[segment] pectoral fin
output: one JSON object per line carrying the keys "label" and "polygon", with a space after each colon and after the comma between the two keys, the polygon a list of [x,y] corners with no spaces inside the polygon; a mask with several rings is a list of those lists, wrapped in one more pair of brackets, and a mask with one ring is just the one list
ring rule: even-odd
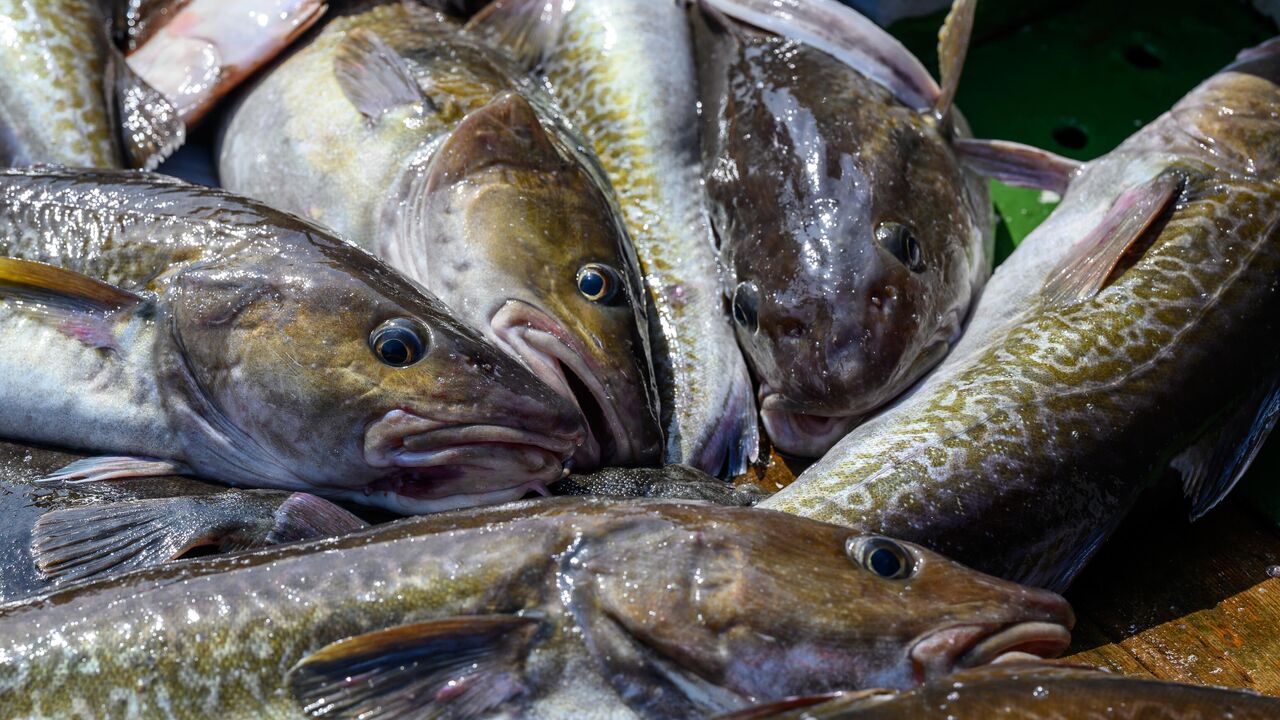
{"label": "pectoral fin", "polygon": [[180,463],[170,460],[140,457],[118,456],[100,456],[76,461],[41,479],[40,482],[66,482],[71,484],[128,478],[158,477],[172,475],[189,474],[188,469]]}
{"label": "pectoral fin", "polygon": [[[834,0],[700,0],[699,5],[729,18],[808,45],[831,55],[863,75],[885,87],[907,106],[924,111],[938,107],[943,92],[919,60],[895,38],[856,11]],[[962,43],[967,47],[967,30]]]}
{"label": "pectoral fin", "polygon": [[328,502],[306,494],[256,490],[230,490],[209,495],[145,499],[51,511],[40,517],[33,528],[32,551],[40,571],[47,579],[72,580],[152,566],[182,557],[191,550],[202,547],[218,547],[222,552],[336,535],[364,527],[364,522]]}
{"label": "pectoral fin", "polygon": [[997,180],[1013,186],[1047,190],[1063,195],[1082,163],[1032,146],[1007,141],[958,138],[952,142],[952,146],[962,165],[979,175]]}
{"label": "pectoral fin", "polygon": [[357,28],[347,33],[336,53],[334,63],[335,78],[343,92],[356,109],[372,123],[377,123],[383,115],[397,108],[420,103],[429,105],[430,101],[423,92],[404,58],[390,48],[378,34],[365,28]]}
{"label": "pectoral fin", "polygon": [[1137,246],[1148,230],[1176,201],[1184,180],[1177,172],[1166,171],[1147,182],[1122,194],[1094,229],[1067,254],[1045,282],[1041,293],[1049,303],[1065,306],[1091,299],[1103,289],[1126,253]]}
{"label": "pectoral fin", "polygon": [[329,645],[302,659],[287,673],[286,686],[305,714],[311,717],[399,719],[403,718],[448,717],[462,720],[479,717],[522,692],[522,662],[539,624],[535,619],[511,615],[457,617],[405,625],[348,638]]}
{"label": "pectoral fin", "polygon": [[1192,520],[1198,519],[1214,507],[1234,488],[1256,457],[1280,418],[1280,380],[1258,391],[1244,402],[1219,426],[1212,430],[1172,461],[1171,466],[1181,474],[1184,492],[1192,505],[1190,514]]}
{"label": "pectoral fin", "polygon": [[564,17],[573,6],[573,0],[494,0],[468,22],[466,28],[488,39],[495,44],[506,49],[525,70],[531,70],[540,65],[557,41],[562,31]]}
{"label": "pectoral fin", "polygon": [[949,13],[939,33],[938,53],[941,82],[941,91],[934,105],[934,111],[937,116],[945,119],[951,112],[972,33],[977,0],[955,0]]}
{"label": "pectoral fin", "polygon": [[143,299],[134,294],[80,273],[43,263],[12,258],[0,258],[0,296],[74,312],[87,312],[110,313],[143,303]]}

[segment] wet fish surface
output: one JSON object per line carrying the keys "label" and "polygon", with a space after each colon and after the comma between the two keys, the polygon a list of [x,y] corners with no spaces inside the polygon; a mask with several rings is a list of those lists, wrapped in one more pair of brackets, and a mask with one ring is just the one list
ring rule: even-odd
{"label": "wet fish surface", "polygon": [[410,519],[351,536],[228,557],[196,560],[78,585],[0,610],[0,702],[12,716],[66,717],[90,702],[97,717],[243,718],[392,716],[684,718],[836,687],[908,687],[961,666],[980,665],[1017,652],[1057,653],[1067,644],[1072,611],[1060,597],[977,574],[920,548],[784,514],[672,502],[606,502],[561,498]]}
{"label": "wet fish surface", "polygon": [[462,30],[461,22],[413,3],[389,2],[337,17],[310,43],[269,74],[238,107],[225,132],[218,166],[225,186],[314,220],[373,252],[438,295],[451,309],[581,409],[590,432],[574,461],[575,468],[656,464],[661,443],[642,292],[636,262],[609,185],[594,159],[543,90],[527,80],[506,56]]}
{"label": "wet fish surface", "polygon": [[215,549],[223,552],[338,535],[365,527],[365,523],[346,511],[314,496],[283,491],[230,489],[179,475],[82,483],[42,483],[41,479],[84,456],[28,445],[0,442],[0,513],[5,519],[0,531],[0,602],[9,602],[51,589],[53,583],[126,571],[166,562],[196,549]]}
{"label": "wet fish surface", "polygon": [[964,122],[951,105],[972,22],[973,2],[960,0],[940,37],[943,81],[941,89],[901,44],[851,9],[830,0],[703,0],[693,12],[700,83],[703,169],[719,251],[728,271],[737,337],[759,381],[760,416],[775,447],[792,456],[819,457],[863,418],[890,402],[940,362],[958,338],[970,308],[991,272],[994,215],[984,180],[963,168],[952,147],[954,139],[967,134]]}
{"label": "wet fish surface", "polygon": [[246,487],[300,490],[411,513],[512,499],[557,479],[583,436],[579,412],[517,363],[457,321],[440,302],[366,253],[301,219],[227,193],[153,175],[53,169],[0,174],[0,437],[72,448],[103,455],[70,465],[51,479],[104,479],[185,473]]}
{"label": "wet fish surface", "polygon": [[1081,720],[1089,717],[1122,720],[1188,720],[1218,718],[1238,720],[1268,720],[1280,716],[1280,699],[1243,691],[1130,677],[1076,667],[1017,664],[968,669],[905,692],[875,691],[852,693],[833,700],[815,703],[802,699],[725,716],[720,720],[998,720],[1004,718],[1033,718],[1037,720]]}
{"label": "wet fish surface", "polygon": [[722,505],[750,507],[769,495],[753,485],[735,485],[685,465],[674,464],[656,468],[608,468],[585,474],[575,473],[562,480],[553,487],[553,494],[569,496],[593,496],[623,498],[657,498],[699,500]]}
{"label": "wet fish surface", "polygon": [[701,153],[698,132],[698,91],[690,28],[682,3],[663,0],[595,0],[575,3],[570,0],[499,0],[473,22],[473,29],[504,39],[504,45],[533,61],[560,103],[588,137],[614,185],[644,273],[652,315],[651,342],[662,401],[666,464],[683,463],[712,474],[739,476],[759,454],[759,435],[751,380],[728,315],[701,180]]}
{"label": "wet fish surface", "polygon": [[50,163],[88,167],[153,167],[184,141],[185,129],[166,100],[130,71],[108,37],[105,20],[95,0],[5,0],[0,3],[0,167]]}
{"label": "wet fish surface", "polygon": [[1280,274],[1280,78],[1280,42],[1249,50],[1111,153],[1078,169],[1062,203],[995,274],[961,343],[942,366],[905,400],[856,430],[764,506],[915,540],[993,574],[1037,585],[1063,589],[1115,527],[1143,489],[1170,466],[1181,473],[1194,517],[1206,512],[1235,484],[1275,424],[1280,354],[1278,278]]}

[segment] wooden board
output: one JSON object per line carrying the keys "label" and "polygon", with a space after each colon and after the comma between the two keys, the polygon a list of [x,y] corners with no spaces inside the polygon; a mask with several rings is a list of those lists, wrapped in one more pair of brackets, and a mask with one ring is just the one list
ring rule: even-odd
{"label": "wooden board", "polygon": [[1239,501],[1228,502],[1195,524],[1186,522],[1174,501],[1151,501],[1157,507],[1140,509],[1105,547],[1067,595],[1079,616],[1070,661],[1099,666],[1118,672],[1177,681],[1245,688],[1280,697],[1280,568],[1280,530]]}

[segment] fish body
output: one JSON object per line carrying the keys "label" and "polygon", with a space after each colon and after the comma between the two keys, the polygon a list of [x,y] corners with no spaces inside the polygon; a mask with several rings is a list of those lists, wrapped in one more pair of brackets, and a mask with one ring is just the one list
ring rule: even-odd
{"label": "fish body", "polygon": [[688,19],[680,2],[641,0],[594,0],[590,2],[506,0],[495,4],[474,24],[508,38],[507,45],[526,54],[537,53],[540,73],[562,107],[589,138],[613,184],[640,261],[652,310],[651,338],[662,403],[666,438],[665,463],[682,463],[713,474],[738,475],[758,456],[759,438],[751,380],[726,311],[720,271],[701,182],[701,155],[698,131],[698,83]]}
{"label": "fish body", "polygon": [[[369,712],[484,717],[681,718],[739,708],[751,701],[870,683],[904,688],[965,663],[981,664],[1022,648],[1050,654],[1064,648],[1072,613],[1060,597],[978,575],[927,551],[782,514],[667,502],[603,502],[563,498],[400,521],[350,536],[229,557],[197,560],[75,586],[0,610],[0,702],[12,716],[65,717],[91,702],[97,717],[244,718],[298,717],[302,706],[345,717]],[[864,557],[869,547],[903,563],[894,578],[873,572]],[[349,682],[357,671],[367,682]]]}
{"label": "fish body", "polygon": [[[984,181],[963,169],[950,144],[965,128],[943,93],[904,48],[855,12],[832,1],[764,3],[753,0],[713,0],[694,12],[702,109],[704,176],[720,253],[728,272],[737,337],[759,381],[761,417],[773,443],[786,454],[819,457],[863,418],[893,400],[941,360],[959,336],[971,306],[991,271],[994,217]],[[845,48],[842,23],[857,25],[879,44],[856,38]],[[839,53],[869,51],[877,60],[859,65]],[[953,43],[963,55],[963,37]]]}
{"label": "fish body", "polygon": [[1117,720],[1182,720],[1220,718],[1239,720],[1265,720],[1280,716],[1280,699],[1243,691],[1122,676],[1079,667],[1023,664],[1019,663],[966,670],[906,692],[875,691],[850,694],[829,701],[811,704],[805,700],[779,703],[775,709],[759,708],[725,717],[721,720],[993,720],[1001,718],[1034,718],[1038,720],[1076,720],[1084,718],[1105,718]]}
{"label": "fish body", "polygon": [[996,575],[1062,589],[1114,528],[1145,486],[1172,465],[1181,472],[1196,515],[1208,510],[1235,483],[1276,421],[1275,383],[1280,364],[1276,278],[1280,276],[1280,123],[1280,45],[1274,42],[1242,54],[1238,62],[1199,86],[1166,113],[1110,153],[1082,167],[1057,210],[1023,242],[990,282],[964,337],[943,365],[902,401],[854,431],[794,483],[762,505],[877,532],[898,533]]}
{"label": "fish body", "polygon": [[506,57],[463,31],[460,22],[410,3],[391,3],[336,18],[314,40],[267,76],[240,105],[225,133],[219,164],[225,186],[316,220],[375,253],[440,296],[458,315],[513,355],[582,410],[590,437],[573,459],[576,468],[656,464],[661,441],[647,341],[647,322],[634,258],[606,179],[545,94],[523,79]]}
{"label": "fish body", "polygon": [[6,520],[0,528],[0,602],[9,602],[52,589],[54,582],[120,572],[168,561],[197,548],[227,551],[330,536],[362,528],[364,523],[346,511],[314,496],[284,491],[230,489],[179,475],[82,483],[45,483],[40,480],[84,456],[28,445],[0,441],[0,512]]}
{"label": "fish body", "polygon": [[65,479],[169,475],[177,470],[240,486],[310,491],[411,513],[519,497],[527,488],[554,481],[582,438],[580,414],[521,366],[453,318],[438,301],[361,250],[293,216],[224,192],[126,172],[51,170],[0,174],[0,437],[79,449],[105,456],[74,464],[53,477]]}

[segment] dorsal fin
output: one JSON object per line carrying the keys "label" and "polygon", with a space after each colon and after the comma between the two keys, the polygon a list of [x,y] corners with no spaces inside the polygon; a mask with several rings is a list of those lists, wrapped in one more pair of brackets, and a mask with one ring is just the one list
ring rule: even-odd
{"label": "dorsal fin", "polygon": [[378,122],[383,115],[396,108],[419,103],[430,104],[403,57],[390,48],[378,34],[361,26],[348,32],[335,53],[334,64],[335,77],[341,89],[353,106],[372,123]]}
{"label": "dorsal fin", "polygon": [[946,125],[951,112],[969,45],[973,26],[977,0],[955,0],[950,11],[939,32],[938,52],[941,86],[941,92],[934,105],[934,112]]}
{"label": "dorsal fin", "polygon": [[0,258],[0,297],[7,297],[60,309],[81,312],[112,312],[143,303],[143,298],[122,289],[80,273],[44,263],[12,258]]}
{"label": "dorsal fin", "polygon": [[735,20],[808,45],[829,54],[890,91],[905,105],[921,111],[931,111],[937,107],[942,91],[923,65],[895,38],[856,11],[834,0],[699,0],[700,6]]}
{"label": "dorsal fin", "polygon": [[481,35],[506,50],[527,70],[532,70],[542,63],[558,39],[562,30],[564,18],[574,5],[574,0],[494,0],[467,23],[466,29]]}

